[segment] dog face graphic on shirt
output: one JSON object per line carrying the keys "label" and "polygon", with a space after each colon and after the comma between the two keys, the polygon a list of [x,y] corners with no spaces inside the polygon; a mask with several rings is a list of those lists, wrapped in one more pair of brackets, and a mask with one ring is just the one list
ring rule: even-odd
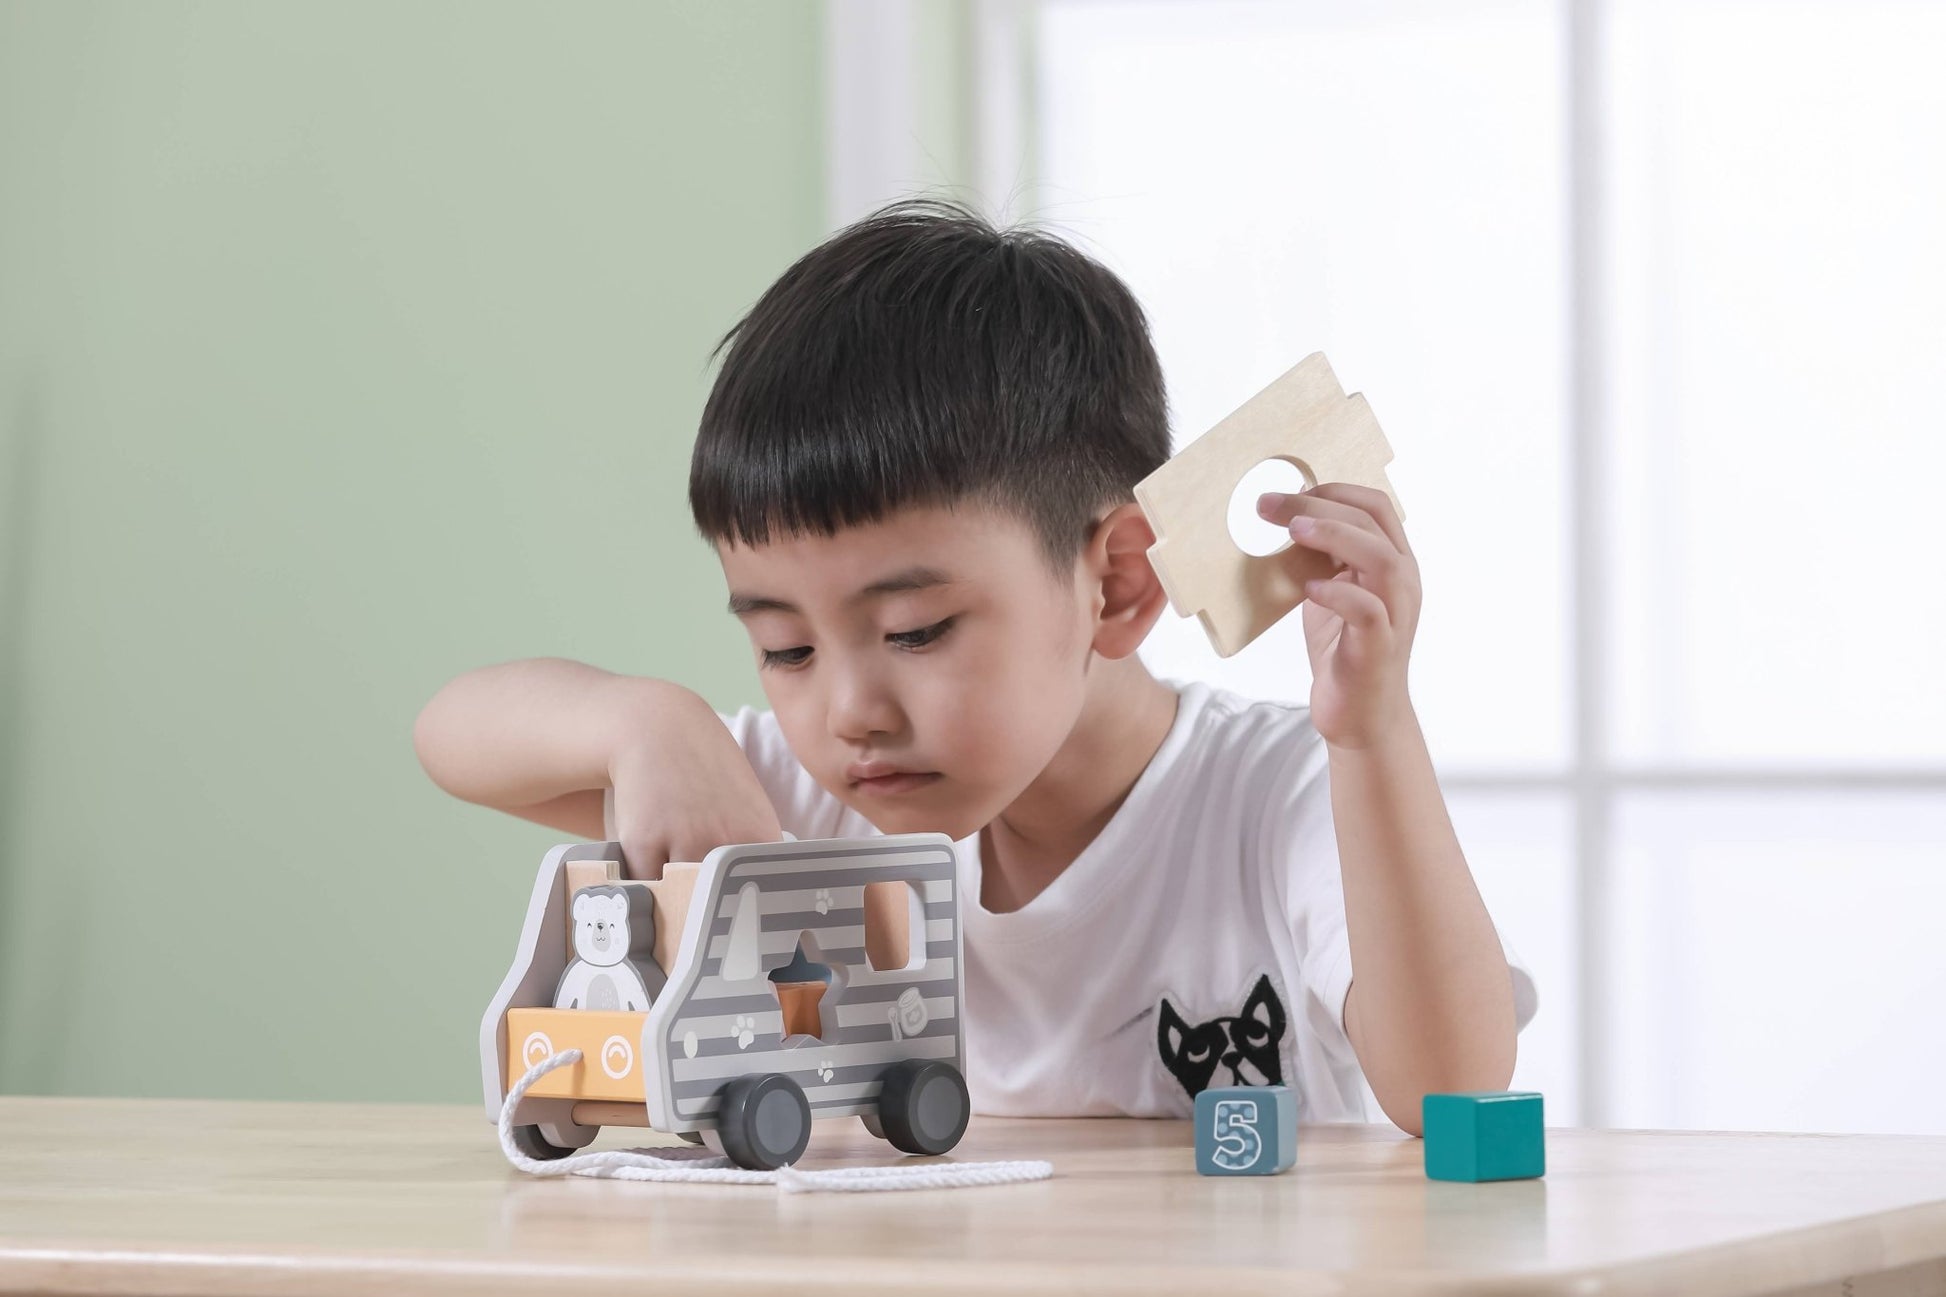
{"label": "dog face graphic on shirt", "polygon": [[1258,978],[1239,1013],[1233,1016],[1221,1016],[1193,1025],[1187,1022],[1165,994],[1160,1001],[1158,1017],[1158,1048],[1162,1060],[1192,1098],[1211,1085],[1234,1086],[1282,1084],[1283,1078],[1279,1049],[1287,1027],[1287,1014],[1267,974]]}

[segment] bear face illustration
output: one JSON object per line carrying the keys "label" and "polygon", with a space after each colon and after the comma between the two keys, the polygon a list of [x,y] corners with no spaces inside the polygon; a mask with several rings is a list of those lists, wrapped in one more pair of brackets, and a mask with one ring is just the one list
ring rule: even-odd
{"label": "bear face illustration", "polygon": [[628,899],[617,890],[589,888],[576,894],[573,904],[575,956],[588,963],[605,967],[619,963],[629,956],[632,936]]}

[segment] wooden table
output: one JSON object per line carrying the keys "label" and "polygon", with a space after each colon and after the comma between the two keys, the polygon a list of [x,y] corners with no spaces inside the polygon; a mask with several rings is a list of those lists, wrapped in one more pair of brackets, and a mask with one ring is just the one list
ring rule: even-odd
{"label": "wooden table", "polygon": [[[977,1119],[955,1156],[971,1159],[1049,1158],[1057,1178],[1027,1185],[901,1193],[780,1195],[774,1188],[528,1179],[504,1164],[483,1115],[475,1108],[0,1098],[0,1292],[265,1294],[342,1292],[595,1294],[942,1292],[1624,1293],[1935,1292],[1946,1287],[1946,1139],[1551,1131],[1546,1180],[1472,1186],[1427,1182],[1417,1143],[1382,1125],[1304,1128],[1296,1171],[1274,1179],[1199,1179],[1186,1123]],[[883,1160],[884,1149],[851,1121],[820,1124],[805,1166]],[[646,1132],[613,1132],[598,1147],[666,1141]]]}

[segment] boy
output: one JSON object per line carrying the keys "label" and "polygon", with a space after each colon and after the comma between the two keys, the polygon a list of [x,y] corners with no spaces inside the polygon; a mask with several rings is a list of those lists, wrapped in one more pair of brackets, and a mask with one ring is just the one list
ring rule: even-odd
{"label": "boy", "polygon": [[1424,1092],[1505,1088],[1534,995],[1524,969],[1510,968],[1454,835],[1405,686],[1420,583],[1401,525],[1382,493],[1338,483],[1260,501],[1262,513],[1345,566],[1309,589],[1303,620],[1315,679],[1308,711],[1154,679],[1135,654],[1166,602],[1145,552],[1154,539],[1131,488],[1170,454],[1163,382],[1140,307],[1116,276],[1063,242],[1029,231],[1000,232],[960,207],[908,201],[842,231],[789,268],[730,333],[693,453],[689,501],[752,642],[771,711],[722,716],[681,686],[549,659],[472,671],[441,690],[418,719],[414,743],[431,778],[454,795],[584,836],[616,838],[637,877],[729,842],[943,830],[961,844],[969,1085],[977,1111],[1023,1115],[1187,1115],[1206,1086],[1274,1082],[1295,1086],[1304,1121],[1363,1120],[1360,1068],[1389,1118],[1415,1135]]}

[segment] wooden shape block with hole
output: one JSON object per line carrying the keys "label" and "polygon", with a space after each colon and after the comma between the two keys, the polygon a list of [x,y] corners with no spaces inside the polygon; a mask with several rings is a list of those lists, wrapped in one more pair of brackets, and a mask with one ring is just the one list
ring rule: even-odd
{"label": "wooden shape block with hole", "polygon": [[1488,1181],[1536,1178],[1545,1173],[1545,1149],[1542,1096],[1536,1092],[1501,1092],[1426,1094],[1421,1101],[1425,1172],[1430,1179],[1474,1183]]}
{"label": "wooden shape block with hole", "polygon": [[1210,1088],[1197,1093],[1193,1115],[1197,1173],[1209,1176],[1257,1176],[1278,1174],[1294,1165],[1297,1133],[1295,1093],[1288,1085]]}
{"label": "wooden shape block with hole", "polygon": [[1137,484],[1134,494],[1157,537],[1148,556],[1177,614],[1197,616],[1219,656],[1231,657],[1304,600],[1304,581],[1330,577],[1338,566],[1328,555],[1296,547],[1257,557],[1239,550],[1227,526],[1229,498],[1242,478],[1263,460],[1282,459],[1296,466],[1309,483],[1347,482],[1384,490],[1401,519],[1405,516],[1383,470],[1393,454],[1364,396],[1345,394],[1323,353],[1313,353]]}

